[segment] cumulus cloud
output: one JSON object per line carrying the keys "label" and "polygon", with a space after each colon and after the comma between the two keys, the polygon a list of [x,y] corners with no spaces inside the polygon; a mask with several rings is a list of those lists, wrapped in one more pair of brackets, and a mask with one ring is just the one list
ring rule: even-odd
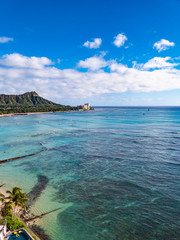
{"label": "cumulus cloud", "polygon": [[[1,63],[0,68],[0,93],[22,93],[28,91],[34,90],[44,97],[50,97],[51,100],[65,98],[85,98],[91,96],[110,93],[120,93],[128,91],[137,92],[163,91],[167,90],[180,89],[180,70],[176,69],[175,65],[170,67],[164,67],[165,63],[158,65],[154,69],[154,65],[150,61],[144,64],[144,69],[138,69],[133,67],[129,67],[115,61],[106,61],[102,56],[98,57],[98,56],[93,57],[100,62],[98,69],[89,63],[92,59],[78,63],[82,66],[89,67],[88,71],[81,71],[77,69],[61,69],[48,65],[53,62],[46,58],[38,58],[36,59],[41,67],[37,67],[33,60],[36,57],[28,57],[20,55],[25,60],[18,64],[14,61],[6,62],[5,60],[9,58],[12,55],[6,55],[0,58]],[[107,71],[102,68],[106,66],[110,69]],[[165,61],[170,61],[169,57]]]}
{"label": "cumulus cloud", "polygon": [[155,69],[172,68],[179,65],[179,63],[174,63],[172,58],[170,57],[154,57],[144,64],[140,63],[142,64],[137,64],[137,62],[132,62],[134,63],[133,67],[139,69],[143,70],[144,68],[144,70]]}
{"label": "cumulus cloud", "polygon": [[175,43],[173,42],[167,41],[169,40],[162,39],[161,40],[155,43],[154,42],[153,48],[157,49],[159,53],[160,52],[166,50],[171,47],[175,46]]}
{"label": "cumulus cloud", "polygon": [[41,68],[47,65],[51,65],[54,63],[51,60],[45,57],[30,57],[24,56],[20,54],[16,53],[12,53],[14,54],[9,54],[3,55],[1,59],[0,60],[0,65],[16,67],[25,68]]}
{"label": "cumulus cloud", "polygon": [[0,43],[7,43],[7,42],[15,40],[13,38],[5,37],[0,37]]}
{"label": "cumulus cloud", "polygon": [[99,56],[95,56],[90,58],[87,58],[87,59],[83,61],[84,60],[79,61],[78,66],[80,68],[85,68],[89,69],[93,71],[103,68],[109,65],[110,64],[106,61],[105,60],[103,57],[103,55]]}
{"label": "cumulus cloud", "polygon": [[118,34],[115,38],[114,36],[115,39],[113,43],[114,43],[114,45],[118,47],[118,48],[124,45],[126,40],[127,40],[127,37],[123,34],[122,33]]}
{"label": "cumulus cloud", "polygon": [[102,39],[100,38],[94,38],[92,42],[88,41],[87,41],[82,45],[88,48],[95,49],[99,48],[102,42]]}
{"label": "cumulus cloud", "polygon": [[173,60],[172,59],[171,57],[164,57],[166,58],[160,57],[154,57],[154,58],[149,60],[148,62],[143,65],[143,68],[146,69],[164,68],[173,68],[175,66],[180,65],[177,63],[168,62]]}

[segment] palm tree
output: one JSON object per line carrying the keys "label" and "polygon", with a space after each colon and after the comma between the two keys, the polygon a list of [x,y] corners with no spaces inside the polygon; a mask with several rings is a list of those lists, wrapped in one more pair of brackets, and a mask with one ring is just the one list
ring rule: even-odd
{"label": "palm tree", "polygon": [[5,199],[5,195],[1,193],[0,194],[0,202],[4,203],[6,198]]}
{"label": "palm tree", "polygon": [[[1,193],[0,194],[0,200],[3,204],[5,200],[5,195]],[[0,188],[5,185],[3,183],[2,185],[1,183]]]}
{"label": "palm tree", "polygon": [[1,193],[0,194],[0,201],[3,202],[5,201],[5,195]]}
{"label": "palm tree", "polygon": [[23,207],[21,208],[26,209],[26,202],[28,201],[27,194],[21,192],[21,188],[20,188],[16,186],[12,188],[12,191],[6,191],[9,195],[9,197],[7,197],[13,208],[13,214],[11,215],[14,215],[14,221],[15,219],[15,214],[17,205],[18,206]]}
{"label": "palm tree", "polygon": [[20,192],[19,206],[23,209],[27,210],[25,209],[27,209],[26,202],[30,199],[27,198],[27,194],[25,193]]}
{"label": "palm tree", "polygon": [[[2,184],[1,183],[0,188],[4,186],[6,184]],[[1,192],[0,195],[1,196],[3,197],[4,196]]]}
{"label": "palm tree", "polygon": [[[4,194],[0,193],[0,202],[2,203],[1,210],[1,214],[3,211],[3,205],[5,205],[5,202],[6,198]],[[3,183],[2,185],[1,183],[0,188],[5,185]]]}

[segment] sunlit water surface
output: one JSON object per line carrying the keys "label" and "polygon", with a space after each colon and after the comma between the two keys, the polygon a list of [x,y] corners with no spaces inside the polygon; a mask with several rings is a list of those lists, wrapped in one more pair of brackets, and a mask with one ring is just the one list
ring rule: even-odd
{"label": "sunlit water surface", "polygon": [[29,115],[0,118],[0,160],[34,153],[38,154],[33,156],[6,163],[0,165],[0,183],[6,183],[7,188],[17,185],[21,187],[28,193],[37,182],[37,175],[47,176],[49,181],[47,186],[32,207],[33,214],[40,214],[61,207],[59,211],[49,214],[37,222],[45,231],[52,240],[155,240],[180,240],[180,108],[132,108],[96,108],[96,111]]}

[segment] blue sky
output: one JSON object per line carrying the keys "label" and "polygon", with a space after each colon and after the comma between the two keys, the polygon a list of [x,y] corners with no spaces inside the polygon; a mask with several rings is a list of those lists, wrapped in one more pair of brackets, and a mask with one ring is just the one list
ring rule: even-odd
{"label": "blue sky", "polygon": [[179,28],[180,18],[179,14],[180,6],[180,0],[164,1],[159,0],[143,1],[124,1],[108,0],[64,1],[47,0],[41,1],[7,0],[0,2],[0,93],[14,94],[34,90],[41,95],[59,103],[75,105],[88,102],[94,105],[139,105],[180,105],[180,35]]}

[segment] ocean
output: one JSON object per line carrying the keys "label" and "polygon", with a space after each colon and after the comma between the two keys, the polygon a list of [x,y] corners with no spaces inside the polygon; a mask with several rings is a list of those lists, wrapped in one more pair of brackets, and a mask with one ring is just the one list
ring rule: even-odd
{"label": "ocean", "polygon": [[[0,160],[31,154],[35,155],[0,164],[0,184],[5,183],[5,188],[10,188],[16,185],[22,188],[26,192],[31,192],[35,185],[42,190],[32,203],[31,212],[37,215],[59,208],[60,209],[41,218],[36,224],[41,227],[51,240],[176,240],[180,240],[180,108],[160,107],[97,107],[94,111],[23,115],[18,115],[10,117],[0,118]],[[41,183],[42,179],[46,179],[46,184]]]}

